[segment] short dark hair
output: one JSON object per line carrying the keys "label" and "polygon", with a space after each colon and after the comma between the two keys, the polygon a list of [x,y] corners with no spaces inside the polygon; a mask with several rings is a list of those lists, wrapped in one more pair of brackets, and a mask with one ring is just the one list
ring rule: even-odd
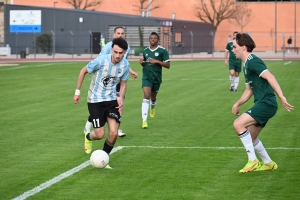
{"label": "short dark hair", "polygon": [[152,32],[149,37],[149,40],[151,35],[156,35],[159,41],[160,38],[158,34],[159,33],[153,32]]}
{"label": "short dark hair", "polygon": [[124,50],[127,50],[128,48],[128,43],[122,38],[114,38],[112,42],[112,49],[114,45],[117,45]]}
{"label": "short dark hair", "polygon": [[241,46],[246,46],[247,50],[247,52],[252,52],[253,50],[256,46],[256,45],[252,38],[246,33],[237,33],[236,37],[235,39],[238,45]]}
{"label": "short dark hair", "polygon": [[239,32],[235,31],[234,30],[233,34],[237,34]]}
{"label": "short dark hair", "polygon": [[124,30],[125,32],[125,28],[122,26],[118,26],[114,28],[114,32],[116,32],[116,30],[120,28]]}

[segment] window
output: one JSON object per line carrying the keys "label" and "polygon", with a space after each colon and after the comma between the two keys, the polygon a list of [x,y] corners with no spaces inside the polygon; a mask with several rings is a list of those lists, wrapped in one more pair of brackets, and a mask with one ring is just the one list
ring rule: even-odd
{"label": "window", "polygon": [[175,35],[175,43],[181,43],[182,41],[182,33],[180,32],[176,32]]}

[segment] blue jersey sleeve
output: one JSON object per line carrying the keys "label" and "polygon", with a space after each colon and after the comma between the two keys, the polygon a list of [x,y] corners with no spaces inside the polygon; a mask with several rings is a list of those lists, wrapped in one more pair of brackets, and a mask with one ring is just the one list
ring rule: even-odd
{"label": "blue jersey sleeve", "polygon": [[100,55],[111,54],[112,42],[108,42],[102,49],[100,53]]}
{"label": "blue jersey sleeve", "polygon": [[125,58],[128,59],[130,52],[130,47],[128,46],[127,52],[125,54]]}
{"label": "blue jersey sleeve", "polygon": [[100,69],[101,61],[101,56],[98,56],[98,57],[88,63],[86,67],[88,72],[91,73],[92,73]]}
{"label": "blue jersey sleeve", "polygon": [[130,65],[128,61],[129,60],[124,60],[125,64],[124,74],[122,75],[121,80],[125,81],[128,80],[129,77]]}

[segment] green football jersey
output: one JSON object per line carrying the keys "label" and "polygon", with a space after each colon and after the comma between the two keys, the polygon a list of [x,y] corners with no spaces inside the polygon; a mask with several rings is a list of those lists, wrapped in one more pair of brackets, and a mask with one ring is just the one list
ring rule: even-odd
{"label": "green football jersey", "polygon": [[245,79],[247,84],[249,84],[252,90],[254,97],[254,103],[260,103],[258,102],[268,103],[266,104],[277,106],[276,97],[273,89],[266,79],[262,78],[261,75],[267,70],[268,70],[265,64],[260,58],[253,54],[249,54],[249,55],[244,65],[244,70],[243,68]]}
{"label": "green football jersey", "polygon": [[229,42],[228,43],[226,47],[226,49],[229,53],[229,61],[232,62],[236,62],[237,64],[241,64],[241,60],[236,58],[235,54],[233,52],[233,42],[231,41]]}
{"label": "green football jersey", "polygon": [[143,58],[145,62],[145,66],[143,68],[143,79],[146,78],[154,82],[158,82],[161,83],[162,81],[162,66],[158,64],[152,64],[147,60],[150,58],[151,58],[164,62],[169,62],[169,55],[168,51],[164,48],[160,46],[159,45],[156,49],[152,50],[151,51],[150,47],[145,48],[143,52]]}

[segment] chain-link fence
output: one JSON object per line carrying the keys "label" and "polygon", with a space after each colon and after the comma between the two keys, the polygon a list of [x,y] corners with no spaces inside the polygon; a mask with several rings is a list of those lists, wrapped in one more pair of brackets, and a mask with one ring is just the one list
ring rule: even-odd
{"label": "chain-link fence", "polygon": [[[105,38],[106,43],[111,40],[111,34],[102,36],[100,32],[93,32],[88,30],[83,32],[68,30],[60,30],[55,34],[52,30],[40,33],[14,33],[6,34],[4,38],[0,35],[0,51],[1,57],[5,57],[6,48],[10,48],[10,57],[18,57],[30,56],[34,58],[42,56],[57,58],[58,56],[63,56],[71,58],[80,56],[93,57],[100,53],[101,49],[101,38]],[[186,30],[176,33],[171,30],[165,31],[160,30],[161,39],[160,44],[166,48],[170,53],[171,57],[186,58],[199,58],[203,57],[222,58],[224,57],[225,48],[229,39],[230,32],[216,32],[218,33],[203,31],[192,31]],[[300,32],[295,33],[289,32],[283,32],[275,34],[274,32],[248,32],[256,43],[256,47],[253,53],[263,52],[279,58],[287,58],[291,57],[300,58],[299,50],[300,44]],[[132,51],[129,57],[141,56],[133,53],[135,49],[140,48],[140,39],[136,34],[131,36],[132,30],[126,31],[126,39],[131,47]],[[148,46],[149,33],[143,35],[144,47]],[[292,43],[291,48],[288,44],[287,39],[292,37]]]}
{"label": "chain-link fence", "polygon": [[[255,42],[256,46],[255,50],[254,48],[254,53],[257,52],[265,52],[271,54],[277,55],[277,57],[283,57],[281,58],[290,57],[299,57],[300,59],[300,54],[298,54],[300,45],[300,32],[280,32],[276,33],[272,31],[268,32],[244,32],[249,34]],[[215,49],[222,51],[224,51],[230,35],[232,40],[232,33],[228,32],[218,32],[216,37],[215,40],[219,41],[215,43]],[[287,40],[291,37],[292,39],[292,48],[288,45]]]}

